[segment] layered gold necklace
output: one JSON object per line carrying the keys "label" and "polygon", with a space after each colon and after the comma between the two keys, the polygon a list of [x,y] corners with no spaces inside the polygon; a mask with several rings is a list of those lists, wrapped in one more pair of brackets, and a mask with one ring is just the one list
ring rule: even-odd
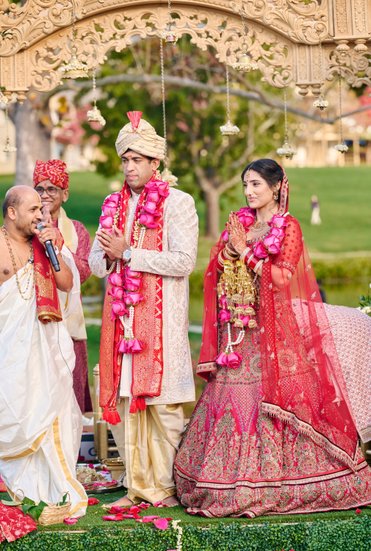
{"label": "layered gold necklace", "polygon": [[26,301],[30,300],[33,296],[34,284],[34,263],[32,243],[30,243],[30,255],[27,262],[22,275],[23,281],[23,289],[22,287],[17,268],[17,266],[13,250],[10,241],[8,233],[4,225],[1,229],[4,236],[11,260],[16,280],[17,287],[22,299]]}

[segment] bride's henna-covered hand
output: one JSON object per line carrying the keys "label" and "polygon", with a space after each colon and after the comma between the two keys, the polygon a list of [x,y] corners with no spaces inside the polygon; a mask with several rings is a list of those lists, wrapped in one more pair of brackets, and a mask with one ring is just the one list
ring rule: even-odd
{"label": "bride's henna-covered hand", "polygon": [[232,246],[235,251],[240,255],[243,253],[246,248],[246,232],[242,224],[235,213],[231,213],[227,224],[227,228],[229,236],[229,242]]}

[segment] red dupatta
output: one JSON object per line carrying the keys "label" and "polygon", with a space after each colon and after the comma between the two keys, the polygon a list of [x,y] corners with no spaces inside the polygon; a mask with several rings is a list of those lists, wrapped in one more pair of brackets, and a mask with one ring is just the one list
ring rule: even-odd
{"label": "red dupatta", "polygon": [[[271,257],[264,263],[260,286],[260,299],[258,319],[261,360],[263,397],[261,407],[264,412],[292,425],[349,467],[353,468],[357,446],[357,432],[347,404],[345,386],[332,335],[327,336],[325,351],[320,329],[330,329],[316,281],[302,237],[300,226],[296,219],[287,214],[287,224],[280,254]],[[216,286],[218,279],[218,254],[225,244],[221,238],[211,253],[211,259],[205,274],[204,285],[204,303],[203,336],[198,371],[199,376],[208,379],[217,368],[215,359],[219,351],[218,340],[217,303]],[[293,276],[284,288],[279,289],[273,286],[271,271],[272,265],[289,270]],[[288,185],[286,180],[283,187],[285,197],[280,206],[281,213],[286,211]]]}
{"label": "red dupatta", "polygon": [[[145,299],[134,307],[134,330],[136,337],[145,345],[140,353],[132,355],[132,399],[130,411],[134,412],[145,409],[146,405],[145,398],[159,396],[161,392],[163,368],[162,323],[162,276],[150,273],[142,273],[142,293]],[[117,401],[121,375],[122,354],[119,350],[119,345],[124,333],[121,321],[117,318],[112,320],[110,289],[112,285],[108,282],[103,310],[100,352],[100,404],[103,409],[103,419],[112,424],[120,423],[120,417],[117,411]],[[164,201],[160,201],[158,208],[159,222],[157,227],[152,229],[147,228],[142,246],[143,249],[162,251],[163,247],[163,217]],[[131,194],[129,186],[125,183],[122,190],[117,215],[117,227],[124,231],[126,222],[128,203]],[[138,203],[131,232],[131,245],[134,245],[134,233],[141,209],[146,197],[146,188],[141,194]]]}
{"label": "red dupatta", "polygon": [[48,323],[52,321],[61,321],[62,319],[56,284],[52,268],[48,259],[46,256],[44,248],[38,239],[35,236],[32,241],[34,260],[35,286],[37,311],[38,319],[43,323]]}

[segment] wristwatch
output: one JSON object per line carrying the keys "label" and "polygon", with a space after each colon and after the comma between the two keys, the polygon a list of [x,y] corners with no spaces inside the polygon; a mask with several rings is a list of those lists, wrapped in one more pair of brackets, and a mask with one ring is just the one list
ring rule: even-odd
{"label": "wristwatch", "polygon": [[131,259],[131,248],[129,247],[128,249],[124,250],[122,254],[122,258],[124,261],[128,263]]}

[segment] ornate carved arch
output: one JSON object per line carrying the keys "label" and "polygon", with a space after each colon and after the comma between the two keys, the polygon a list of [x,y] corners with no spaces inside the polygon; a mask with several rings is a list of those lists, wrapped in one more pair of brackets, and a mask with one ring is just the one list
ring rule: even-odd
{"label": "ornate carved arch", "polygon": [[[282,87],[291,83],[295,84],[304,96],[310,89],[316,95],[324,79],[330,80],[340,73],[352,87],[371,83],[370,52],[371,23],[367,15],[371,10],[371,0],[171,0],[172,30],[177,37],[187,33],[195,45],[202,49],[212,47],[221,61],[230,64],[235,63],[245,44],[252,57],[257,63],[264,79],[273,86]],[[0,84],[8,93],[15,92],[21,100],[30,88],[46,92],[58,85],[61,79],[58,67],[70,57],[72,9],[70,0],[34,0],[20,7],[5,0],[0,0],[0,29]],[[139,38],[162,36],[169,21],[168,0],[86,0],[82,2],[75,1],[76,31],[76,44],[80,60],[90,67],[103,63],[107,52],[113,49],[120,51]]]}

